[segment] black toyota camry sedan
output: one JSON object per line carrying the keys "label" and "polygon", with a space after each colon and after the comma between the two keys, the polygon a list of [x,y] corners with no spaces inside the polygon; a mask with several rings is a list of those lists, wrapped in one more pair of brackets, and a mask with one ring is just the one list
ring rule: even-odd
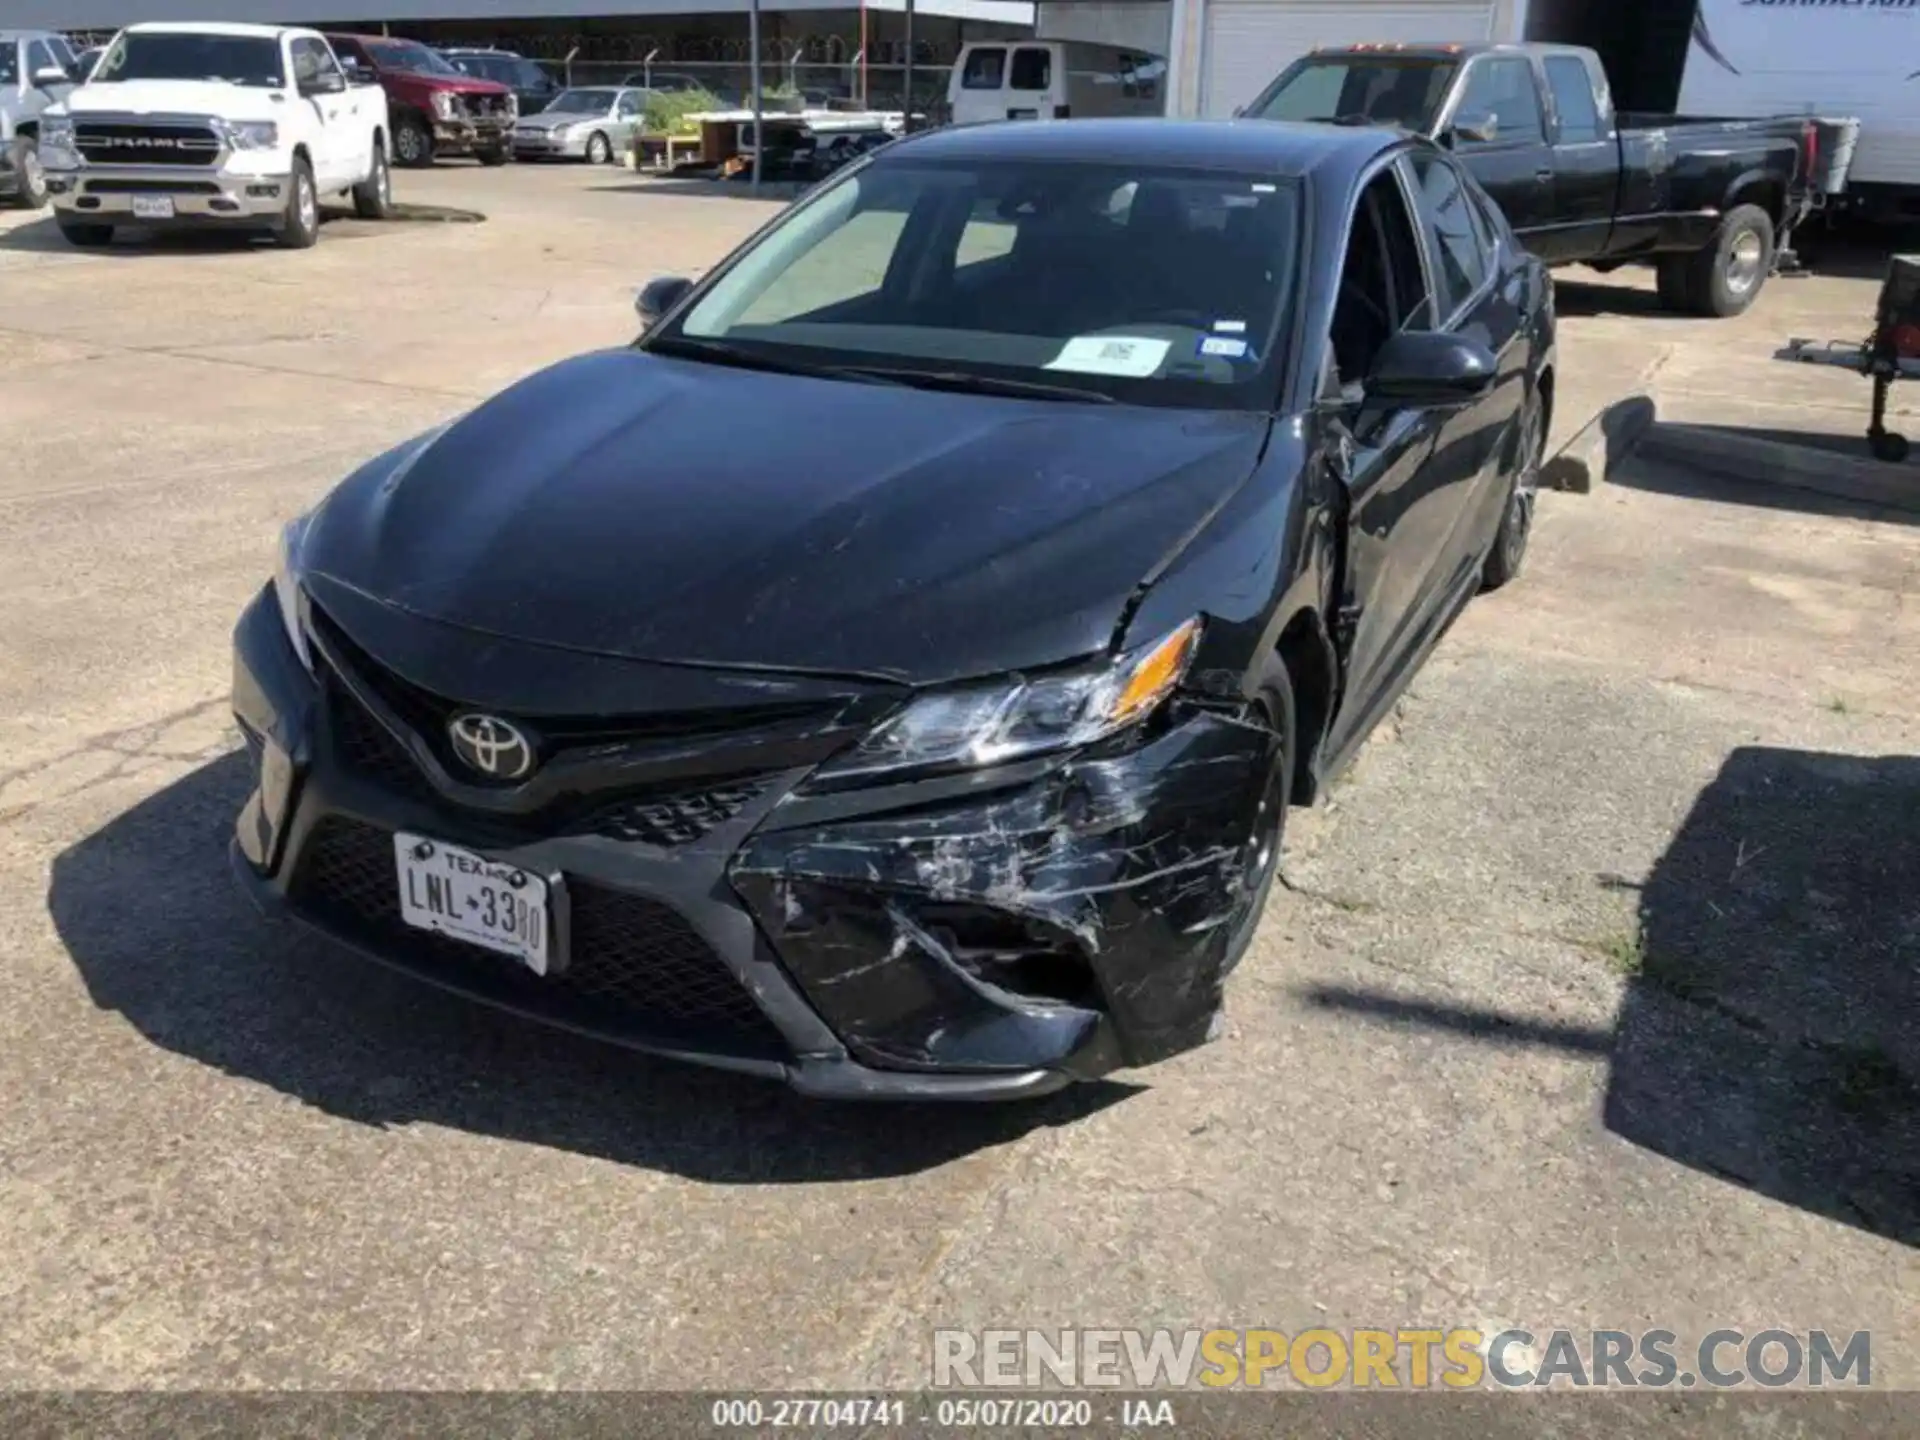
{"label": "black toyota camry sedan", "polygon": [[1093,121],[952,128],[888,145],[790,208],[699,281],[649,284],[636,344],[562,362],[364,465],[285,531],[279,570],[237,624],[234,708],[258,768],[233,851],[252,894],[374,958],[464,994],[631,1047],[772,1076],[819,1096],[1014,1097],[1177,1054],[1216,1033],[1226,977],[1248,948],[1276,870],[1288,806],[1309,803],[1358,746],[1472,594],[1508,581],[1522,562],[1555,385],[1549,280],[1450,156],[1424,141],[1372,130],[1255,123]]}

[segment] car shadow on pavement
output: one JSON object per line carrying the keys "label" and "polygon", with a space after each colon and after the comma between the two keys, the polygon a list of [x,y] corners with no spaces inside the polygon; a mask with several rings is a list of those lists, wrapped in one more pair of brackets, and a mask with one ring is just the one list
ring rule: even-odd
{"label": "car shadow on pavement", "polygon": [[1309,992],[1308,1004],[1321,1010],[1446,1031],[1487,1043],[1611,1057],[1603,1117],[1609,1131],[1668,1158],[1778,1200],[1913,1246],[1920,1246],[1920,758],[1855,756],[1755,746],[1732,752],[1643,884],[1603,875],[1596,884],[1640,890],[1637,933],[1571,942],[1630,979],[1611,1032],[1405,999],[1381,992],[1325,987]]}
{"label": "car shadow on pavement", "polygon": [[1667,309],[1653,291],[1622,283],[1613,284],[1575,280],[1556,273],[1554,281],[1555,309],[1561,317],[1578,318],[1621,316],[1669,321],[1697,320],[1701,318]]}
{"label": "car shadow on pavement", "polygon": [[1920,476],[1920,462],[1892,465],[1872,460],[1863,437],[1831,433],[1813,434],[1756,427],[1676,422],[1656,419],[1639,431],[1632,448],[1606,476],[1612,485],[1676,497],[1825,517],[1920,525],[1920,488],[1909,478]]}
{"label": "car shadow on pavement", "polygon": [[[112,244],[102,247],[76,247],[62,235],[53,217],[49,215],[0,232],[0,251],[104,256],[115,260],[149,256],[222,255],[253,248],[272,248],[272,237],[264,231],[213,229],[154,232],[130,226],[118,227]],[[359,238],[387,233],[388,227],[400,222],[477,224],[486,220],[484,213],[443,206],[398,204],[393,215],[384,221],[361,221],[351,209],[327,206],[321,208],[322,239]]]}
{"label": "car shadow on pavement", "polygon": [[118,1014],[155,1044],[349,1120],[378,1127],[424,1123],[564,1149],[717,1184],[786,1183],[875,1178],[922,1171],[1047,1126],[1072,1123],[1134,1093],[1119,1082],[1083,1085],[1046,1099],[1001,1105],[836,1105],[801,1100],[776,1083],[657,1060],[500,1014],[362,960],[286,921],[265,919],[239,890],[226,860],[232,820],[251,785],[244,753],[234,752],[191,773],[61,853],[52,864],[48,909],[95,1005]]}

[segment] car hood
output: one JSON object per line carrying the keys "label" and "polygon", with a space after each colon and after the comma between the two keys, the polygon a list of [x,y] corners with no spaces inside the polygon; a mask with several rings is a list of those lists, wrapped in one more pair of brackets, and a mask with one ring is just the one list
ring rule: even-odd
{"label": "car hood", "polygon": [[1105,650],[1139,585],[1175,553],[1252,472],[1270,427],[1267,416],[972,396],[731,369],[624,349],[580,356],[529,377],[426,440],[385,455],[346,480],[317,512],[302,548],[304,570],[404,612],[505,637],[645,660],[867,676],[922,684],[1046,665]]}
{"label": "car hood", "polygon": [[215,116],[233,120],[276,120],[284,113],[287,97],[283,90],[192,80],[137,80],[83,84],[69,93],[64,103],[67,113],[74,116],[103,113],[160,114]]}

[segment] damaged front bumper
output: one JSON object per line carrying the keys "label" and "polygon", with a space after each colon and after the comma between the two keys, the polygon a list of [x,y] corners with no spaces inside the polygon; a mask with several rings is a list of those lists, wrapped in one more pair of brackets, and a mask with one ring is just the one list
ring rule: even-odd
{"label": "damaged front bumper", "polygon": [[[237,628],[234,710],[255,757],[257,783],[236,826],[235,868],[250,893],[373,958],[479,1000],[637,1049],[782,1079],[804,1093],[825,1097],[995,1099],[1040,1094],[1123,1066],[1151,1063],[1202,1043],[1215,1032],[1229,947],[1247,901],[1247,845],[1277,741],[1266,727],[1178,701],[1146,732],[1108,750],[948,779],[807,794],[811,764],[759,777],[750,794],[689,843],[614,842],[603,833],[507,833],[424,786],[370,764],[364,742],[346,743],[337,701],[294,658],[270,592],[261,594]],[[570,962],[539,978],[479,949],[407,929],[397,919],[391,836],[397,830],[429,835],[552,878],[567,898]]]}

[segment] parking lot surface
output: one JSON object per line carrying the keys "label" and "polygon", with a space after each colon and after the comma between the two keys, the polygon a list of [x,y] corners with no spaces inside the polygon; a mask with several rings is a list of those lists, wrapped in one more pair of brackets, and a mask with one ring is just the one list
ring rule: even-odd
{"label": "parking lot surface", "polygon": [[[1588,494],[1547,495],[1522,582],[1473,606],[1323,809],[1297,815],[1267,925],[1234,982],[1221,1041],[1158,1069],[1018,1108],[812,1107],[773,1087],[637,1058],[470,1007],[259,919],[229,881],[224,847],[248,781],[225,708],[230,623],[270,573],[277,529],[356,463],[555,358],[631,337],[634,286],[711,263],[775,207],[598,170],[447,167],[403,178],[400,199],[485,213],[484,223],[333,221],[310,253],[190,243],[70,253],[44,216],[0,220],[0,886],[0,1386],[725,1387],[924,1383],[933,1326],[1387,1326],[1871,1329],[1876,1384],[1920,1387],[1920,610],[1916,518],[1629,460]],[[1737,402],[1747,424],[1863,429],[1864,382],[1784,374],[1764,357],[1787,333],[1853,335],[1871,316],[1870,280],[1780,281],[1738,322],[1651,316],[1640,280],[1563,287],[1561,439],[1634,392],[1693,418]]]}

